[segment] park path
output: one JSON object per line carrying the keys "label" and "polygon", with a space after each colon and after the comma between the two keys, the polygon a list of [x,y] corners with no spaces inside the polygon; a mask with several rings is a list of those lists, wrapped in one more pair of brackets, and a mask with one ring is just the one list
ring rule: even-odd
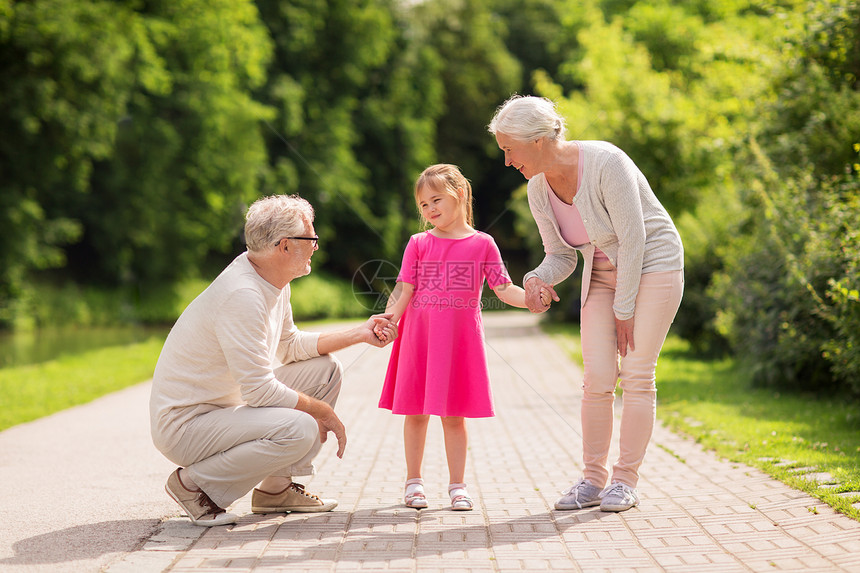
{"label": "park path", "polygon": [[202,572],[207,571],[302,572],[383,571],[396,572],[621,571],[860,571],[860,523],[832,511],[828,506],[751,468],[722,461],[692,442],[658,426],[641,472],[641,506],[616,515],[594,508],[573,512],[553,511],[553,501],[581,473],[579,432],[580,370],[537,326],[536,317],[523,312],[485,313],[488,353],[497,417],[469,421],[470,441],[467,480],[477,508],[472,513],[447,510],[447,474],[439,422],[431,423],[424,474],[430,507],[419,512],[400,506],[404,476],[401,419],[375,407],[390,348],[353,347],[337,353],[346,368],[346,383],[336,410],[348,428],[349,445],[343,460],[336,459],[332,443],[324,447],[308,490],[341,501],[335,511],[325,514],[251,515],[248,495],[237,502],[231,510],[243,516],[235,526],[204,529],[189,524],[163,492],[163,483],[172,468],[150,445],[146,423],[147,383],[68,411],[0,433],[0,518],[0,571]]}

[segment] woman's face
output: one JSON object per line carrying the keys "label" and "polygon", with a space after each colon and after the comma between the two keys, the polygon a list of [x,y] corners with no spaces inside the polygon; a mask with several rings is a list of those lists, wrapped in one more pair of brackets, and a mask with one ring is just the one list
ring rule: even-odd
{"label": "woman's face", "polygon": [[527,180],[534,176],[543,171],[541,167],[540,158],[541,149],[540,140],[523,142],[512,138],[506,134],[497,132],[496,137],[497,143],[499,147],[505,154],[505,162],[506,166],[511,166],[520,171]]}

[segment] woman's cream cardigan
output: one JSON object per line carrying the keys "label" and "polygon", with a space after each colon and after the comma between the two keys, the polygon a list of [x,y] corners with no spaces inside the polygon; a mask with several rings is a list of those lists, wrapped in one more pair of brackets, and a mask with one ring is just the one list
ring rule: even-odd
{"label": "woman's cream cardigan", "polygon": [[666,210],[657,199],[645,177],[625,153],[610,143],[598,141],[577,141],[583,162],[582,179],[573,202],[580,213],[591,244],[574,246],[567,244],[562,237],[549,200],[550,188],[543,173],[532,177],[527,186],[528,202],[542,239],[546,255],[540,265],[524,276],[524,285],[533,275],[552,285],[558,284],[573,272],[577,264],[577,250],[582,251],[584,259],[581,304],[586,304],[595,246],[604,252],[617,270],[616,292],[613,308],[616,317],[621,320],[633,318],[641,274],[683,269],[684,261],[681,238]]}

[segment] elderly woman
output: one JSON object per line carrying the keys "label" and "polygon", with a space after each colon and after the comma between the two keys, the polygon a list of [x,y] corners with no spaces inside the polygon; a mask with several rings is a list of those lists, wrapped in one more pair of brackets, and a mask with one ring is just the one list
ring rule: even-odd
{"label": "elderly woman", "polygon": [[[603,141],[566,141],[564,120],[549,99],[516,95],[499,107],[488,128],[504,153],[506,164],[520,171],[528,181],[528,202],[544,245],[545,257],[539,266],[524,276],[527,304],[532,312],[544,312],[549,306],[540,301],[541,288],[549,289],[554,301],[560,300],[552,287],[569,277],[577,265],[577,250],[584,258],[581,298],[581,333],[584,368],[581,412],[584,474],[555,504],[556,509],[567,510],[599,505],[603,511],[623,511],[638,505],[638,472],[653,430],[656,408],[655,372],[658,355],[680,303],[683,290],[683,246],[673,222],[632,160],[618,147]],[[614,395],[619,377],[623,393],[619,456],[610,476],[606,467],[612,432]]]}

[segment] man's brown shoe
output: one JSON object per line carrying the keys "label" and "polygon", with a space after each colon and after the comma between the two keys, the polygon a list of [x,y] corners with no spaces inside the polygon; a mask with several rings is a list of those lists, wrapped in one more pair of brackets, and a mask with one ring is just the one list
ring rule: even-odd
{"label": "man's brown shoe", "polygon": [[321,499],[317,496],[306,492],[303,485],[293,482],[282,491],[278,493],[270,493],[254,488],[252,496],[252,512],[259,513],[304,512],[325,512],[333,509],[338,505],[336,500]]}
{"label": "man's brown shoe", "polygon": [[204,526],[214,526],[231,524],[236,522],[237,516],[227,512],[215,504],[203,490],[188,490],[179,477],[179,468],[168,477],[165,489],[168,495],[176,501],[195,525]]}

